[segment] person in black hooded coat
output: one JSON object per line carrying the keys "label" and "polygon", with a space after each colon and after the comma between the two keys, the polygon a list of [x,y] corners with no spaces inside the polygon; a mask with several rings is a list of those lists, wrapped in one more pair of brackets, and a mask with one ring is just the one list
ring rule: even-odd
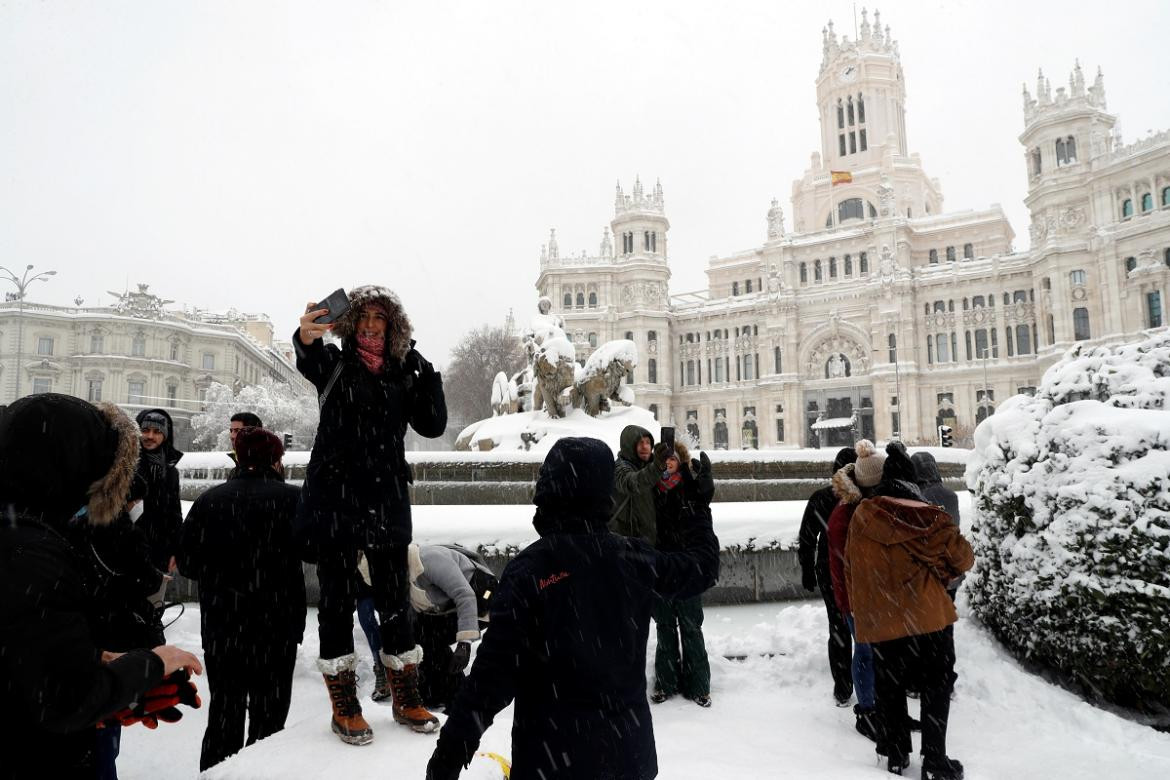
{"label": "person in black hooded coat", "polygon": [[[805,590],[811,593],[819,589],[826,607],[829,631],[827,647],[830,670],[834,685],[834,698],[839,706],[847,706],[853,692],[852,673],[852,637],[844,616],[838,608],[834,596],[830,567],[828,535],[828,521],[838,501],[831,484],[814,491],[807,502],[798,537],[798,557],[802,573],[802,583]],[[831,477],[847,465],[856,461],[857,455],[853,448],[846,447],[839,450],[833,462]]]}
{"label": "person in black hooded coat", "polygon": [[0,526],[0,713],[0,778],[93,778],[95,771],[95,724],[132,705],[179,667],[203,671],[195,656],[170,646],[135,649],[114,655],[96,641],[92,627],[95,617],[91,556],[78,527],[109,524],[125,506],[138,454],[137,429],[114,404],[95,405],[72,397],[49,393],[21,398],[0,414],[0,508],[6,519]]}
{"label": "person in black hooded coat", "polygon": [[[608,532],[614,466],[609,446],[593,438],[563,438],[552,446],[541,468],[534,499],[537,508],[533,523],[541,538],[520,552],[507,566],[492,600],[490,622],[469,677],[455,700],[427,769],[427,780],[453,780],[470,761],[496,714],[515,699],[511,779],[566,778],[585,780],[648,780],[657,776],[657,761],[645,674],[647,638],[655,594],[677,599],[697,595],[713,584],[719,571],[718,541],[712,530],[707,494],[690,496],[694,510],[681,553],[658,552],[646,542]],[[710,469],[704,455],[700,469]]]}
{"label": "person in black hooded coat", "polygon": [[[353,616],[358,597],[355,574],[358,550],[364,551],[380,623],[381,662],[390,670],[395,720],[420,732],[434,731],[439,721],[423,707],[418,691],[418,667],[423,655],[412,632],[407,548],[413,539],[409,487],[412,478],[403,447],[408,425],[424,437],[436,438],[445,431],[447,416],[441,377],[413,346],[412,326],[396,294],[384,287],[364,286],[349,291],[349,309],[332,324],[316,322],[328,311],[310,303],[293,338],[298,370],[318,389],[320,404],[320,420],[305,479],[295,527],[307,560],[316,563],[321,592],[318,613],[320,656],[318,662],[334,706],[331,728],[348,744],[367,744],[374,736],[362,714],[356,691]],[[320,340],[329,331],[342,340],[342,348]]]}

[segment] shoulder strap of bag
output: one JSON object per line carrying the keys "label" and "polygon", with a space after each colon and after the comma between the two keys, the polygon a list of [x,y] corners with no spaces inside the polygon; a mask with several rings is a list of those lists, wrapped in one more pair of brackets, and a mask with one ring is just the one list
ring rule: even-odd
{"label": "shoulder strap of bag", "polygon": [[343,360],[339,358],[331,375],[325,387],[319,397],[319,410],[323,408],[330,393],[337,381],[343,369]]}

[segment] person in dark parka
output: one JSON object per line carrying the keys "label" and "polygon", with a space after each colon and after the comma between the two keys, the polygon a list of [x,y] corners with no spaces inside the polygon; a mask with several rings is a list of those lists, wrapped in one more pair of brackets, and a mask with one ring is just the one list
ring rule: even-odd
{"label": "person in dark parka", "polygon": [[960,525],[960,512],[957,494],[943,484],[938,465],[933,455],[927,452],[919,452],[912,454],[911,459],[915,473],[915,481],[928,502],[941,507],[949,514],[956,525]]}
{"label": "person in dark parka", "polygon": [[427,769],[427,780],[453,780],[474,756],[481,737],[499,711],[515,699],[511,779],[647,780],[658,776],[657,760],[645,679],[647,641],[654,594],[683,599],[709,588],[718,576],[718,545],[703,496],[691,497],[699,508],[687,532],[684,552],[662,553],[640,540],[620,537],[607,531],[613,463],[607,444],[591,438],[564,438],[552,446],[541,468],[533,501],[537,506],[533,524],[541,537],[510,561],[492,598],[491,621],[467,681],[456,698]]}
{"label": "person in dark parka", "polygon": [[[148,409],[140,412],[136,419],[142,434],[137,474],[146,482],[147,490],[143,505],[143,513],[136,523],[149,544],[152,564],[163,573],[174,571],[174,559],[183,518],[181,506],[180,481],[177,464],[184,454],[174,446],[174,425],[170,416],[164,409]],[[163,591],[156,598],[156,603],[162,603]]]}
{"label": "person in dark parka", "polygon": [[0,726],[0,778],[89,778],[94,776],[95,724],[138,702],[167,675],[181,667],[201,672],[199,660],[175,647],[136,648],[116,655],[97,644],[91,627],[94,617],[91,581],[86,580],[88,551],[79,548],[72,529],[81,524],[108,525],[124,508],[138,457],[138,430],[114,404],[94,405],[73,397],[49,393],[21,398],[0,414],[0,540]]}
{"label": "person in dark parka", "polygon": [[653,492],[653,487],[666,467],[665,460],[667,449],[661,446],[656,449],[653,436],[648,430],[636,425],[628,425],[622,431],[619,442],[620,450],[614,466],[613,494],[614,510],[609,529],[620,535],[640,539],[651,544],[656,542],[656,519]]}
{"label": "person in dark parka", "polygon": [[[306,593],[300,558],[293,541],[292,527],[301,490],[284,482],[281,465],[283,446],[278,436],[261,428],[249,427],[237,434],[238,476],[203,493],[193,504],[182,529],[178,566],[183,575],[199,583],[202,641],[211,697],[199,768],[204,771],[250,744],[283,729],[289,709],[297,647],[303,636],[306,614]],[[244,724],[246,713],[248,718],[246,742]]]}
{"label": "person in dark parka", "polygon": [[[660,703],[677,693],[705,708],[710,707],[710,667],[702,631],[704,616],[701,594],[683,599],[657,599],[654,608],[657,643],[655,657],[655,679],[651,702]],[[664,552],[678,552],[686,549],[687,532],[696,511],[707,511],[716,489],[709,469],[703,469],[699,462],[692,460],[684,443],[676,441],[673,452],[667,457],[667,475],[661,478],[653,489],[656,513],[657,549]]]}
{"label": "person in dark parka", "polygon": [[[432,732],[439,721],[423,707],[418,691],[418,666],[423,657],[411,627],[407,549],[413,538],[408,484],[413,480],[405,456],[404,441],[408,425],[424,437],[437,438],[446,428],[447,414],[440,373],[413,347],[412,326],[396,294],[384,287],[362,286],[349,292],[349,309],[332,324],[316,322],[328,311],[310,303],[293,338],[298,369],[317,389],[321,404],[320,419],[298,510],[296,530],[307,560],[316,563],[321,594],[317,615],[321,654],[317,664],[325,679],[333,706],[332,728],[341,740],[350,744],[367,744],[374,738],[357,698],[352,620],[357,600],[357,551],[364,551],[380,623],[380,659],[390,672],[394,720],[417,731]],[[342,341],[342,347],[320,341],[329,330]]]}
{"label": "person in dark parka", "polygon": [[[839,500],[830,484],[813,492],[806,505],[799,533],[798,557],[801,568],[803,588],[810,593],[819,590],[825,605],[828,620],[829,634],[827,646],[830,671],[834,686],[833,696],[838,706],[847,706],[853,693],[852,674],[852,638],[844,616],[836,604],[830,572],[830,557],[828,547],[828,520]],[[856,461],[857,456],[853,448],[846,447],[839,450],[833,462],[831,477],[846,465]]]}

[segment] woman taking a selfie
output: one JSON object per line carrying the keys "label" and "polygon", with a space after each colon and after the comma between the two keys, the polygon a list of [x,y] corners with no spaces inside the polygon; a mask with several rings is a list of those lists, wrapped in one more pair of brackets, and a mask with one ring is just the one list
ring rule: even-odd
{"label": "woman taking a selfie", "polygon": [[[447,416],[440,374],[413,347],[411,324],[396,295],[384,287],[362,286],[342,297],[340,290],[324,304],[309,303],[294,338],[298,370],[317,388],[321,405],[320,420],[298,510],[297,529],[306,560],[317,563],[321,594],[318,612],[320,647],[319,669],[323,673],[333,706],[332,730],[347,744],[367,744],[374,738],[357,699],[353,626],[356,595],[353,575],[359,549],[365,553],[380,621],[381,661],[390,671],[394,720],[421,732],[435,731],[438,720],[423,707],[418,693],[418,667],[422,654],[411,629],[407,551],[413,535],[408,487],[412,480],[403,449],[408,424],[421,435],[432,439],[444,433]],[[320,340],[329,331],[341,341],[341,347]]]}

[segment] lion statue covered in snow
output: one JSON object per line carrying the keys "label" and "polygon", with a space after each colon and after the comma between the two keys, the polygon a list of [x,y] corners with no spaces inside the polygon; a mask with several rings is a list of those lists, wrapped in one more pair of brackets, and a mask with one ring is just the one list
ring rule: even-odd
{"label": "lion statue covered in snow", "polygon": [[616,340],[604,344],[591,355],[574,384],[570,396],[572,406],[585,409],[587,414],[595,417],[611,408],[611,401],[630,407],[634,401],[633,394],[624,381],[626,376],[632,376],[638,361],[634,342],[627,340]]}
{"label": "lion statue covered in snow", "polygon": [[573,360],[574,348],[565,338],[552,338],[545,340],[537,352],[534,367],[535,378],[532,401],[532,410],[537,411],[544,407],[550,418],[564,418],[566,410],[561,398],[564,390],[574,385],[576,365]]}

